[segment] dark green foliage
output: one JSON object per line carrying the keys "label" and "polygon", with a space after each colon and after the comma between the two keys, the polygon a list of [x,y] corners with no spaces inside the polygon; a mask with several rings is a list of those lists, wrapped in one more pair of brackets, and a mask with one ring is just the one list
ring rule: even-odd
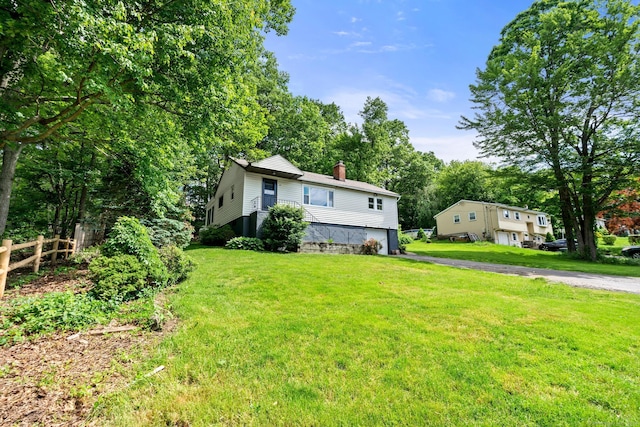
{"label": "dark green foliage", "polygon": [[605,235],[604,237],[603,235],[603,240],[606,245],[614,245],[617,238],[617,236],[613,235]]}
{"label": "dark green foliage", "polygon": [[199,235],[200,241],[202,244],[210,246],[223,246],[230,240],[235,237],[235,233],[229,225],[224,226],[220,227],[211,226],[200,229]]}
{"label": "dark green foliage", "polygon": [[[400,234],[399,235],[399,248],[402,253],[406,253],[406,246],[414,241],[414,239],[410,236],[406,234],[402,233]],[[423,234],[424,236],[424,231]]]}
{"label": "dark green foliage", "polygon": [[146,288],[152,286],[150,280],[148,268],[143,264],[133,255],[118,255],[111,257],[104,256],[94,259],[89,266],[89,277],[95,284],[90,293],[98,299],[107,300],[115,300],[124,301],[136,298],[141,291]]}
{"label": "dark green foliage", "polygon": [[92,324],[104,322],[115,309],[115,305],[94,299],[85,294],[74,294],[70,292],[53,292],[37,298],[31,297],[18,298],[9,302],[7,306],[0,307],[0,312],[6,319],[2,328],[7,330],[7,334],[0,337],[0,344],[6,344],[8,336],[12,336],[14,340],[19,340],[21,336],[52,332],[58,330],[76,330]]}
{"label": "dark green foliage", "polygon": [[133,255],[147,268],[150,279],[158,286],[165,286],[167,279],[167,273],[166,268],[160,259],[158,252],[151,240],[145,226],[141,224],[138,219],[130,217],[120,217],[115,224],[102,248],[102,252],[105,256],[110,257],[118,255]]}
{"label": "dark green foliage", "polygon": [[261,239],[257,238],[243,237],[237,237],[228,241],[224,248],[231,249],[251,250],[256,251],[264,251],[264,245]]}
{"label": "dark green foliage", "polygon": [[417,233],[417,240],[421,240],[426,237],[426,234],[422,228],[421,227]]}
{"label": "dark green foliage", "polygon": [[195,267],[194,262],[185,254],[183,250],[175,246],[164,246],[159,251],[160,257],[168,272],[169,279],[168,280],[168,284],[172,285],[186,279],[188,275]]}
{"label": "dark green foliage", "polygon": [[304,220],[304,209],[285,205],[275,205],[269,209],[269,213],[262,225],[262,231],[265,248],[272,251],[296,251],[301,243],[304,236],[307,224]]}
{"label": "dark green foliage", "polygon": [[380,242],[373,238],[370,238],[363,243],[363,254],[368,255],[376,255],[381,248],[382,246]]}
{"label": "dark green foliage", "polygon": [[146,225],[150,237],[152,242],[156,247],[175,246],[182,249],[190,244],[193,234],[193,227],[188,222],[165,218],[158,218],[148,221],[143,221],[143,224]]}
{"label": "dark green foliage", "polygon": [[628,238],[630,244],[635,244],[633,245],[640,243],[640,235],[629,235]]}
{"label": "dark green foliage", "polygon": [[551,242],[556,240],[555,236],[549,232],[547,232],[545,237],[545,241],[547,242]]}

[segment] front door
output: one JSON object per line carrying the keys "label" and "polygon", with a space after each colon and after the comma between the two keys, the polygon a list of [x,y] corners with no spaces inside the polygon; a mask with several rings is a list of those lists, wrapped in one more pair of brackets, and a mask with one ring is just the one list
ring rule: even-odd
{"label": "front door", "polygon": [[262,186],[262,210],[268,210],[269,208],[277,203],[277,180],[268,179],[264,178]]}

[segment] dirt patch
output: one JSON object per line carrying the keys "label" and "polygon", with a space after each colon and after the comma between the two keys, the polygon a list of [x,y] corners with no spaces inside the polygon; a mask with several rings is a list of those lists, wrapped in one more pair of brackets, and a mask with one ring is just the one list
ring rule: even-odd
{"label": "dirt patch", "polygon": [[[88,333],[76,334],[72,332],[39,338],[35,340],[0,348],[0,425],[25,426],[37,425],[56,426],[60,425],[71,426],[85,425],[92,407],[99,396],[126,386],[130,379],[125,375],[133,363],[150,350],[165,335],[175,329],[175,321],[167,323],[161,332],[136,331],[92,335]],[[85,270],[55,276],[45,275],[17,289],[9,289],[0,303],[4,304],[8,301],[19,296],[34,296],[49,292],[71,290],[78,293],[89,287]]]}

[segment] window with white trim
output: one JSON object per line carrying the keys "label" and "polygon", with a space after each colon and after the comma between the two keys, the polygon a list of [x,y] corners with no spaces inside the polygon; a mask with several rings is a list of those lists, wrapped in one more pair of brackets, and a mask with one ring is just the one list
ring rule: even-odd
{"label": "window with white trim", "polygon": [[330,207],[334,207],[334,191],[324,188],[307,186],[303,186],[303,204],[313,206]]}
{"label": "window with white trim", "polygon": [[510,214],[509,210],[503,210],[503,214],[504,218],[510,218]]}
{"label": "window with white trim", "polygon": [[546,216],[542,215],[538,215],[537,218],[537,222],[539,226],[547,226],[547,220]]}
{"label": "window with white trim", "polygon": [[383,209],[383,203],[382,198],[378,198],[370,197],[368,199],[368,205],[369,209],[382,211]]}
{"label": "window with white trim", "polygon": [[469,217],[469,221],[476,221],[477,217],[476,219],[476,212],[469,212],[468,217]]}
{"label": "window with white trim", "polygon": [[457,224],[461,222],[461,219],[459,214],[454,214],[453,217],[453,222]]}
{"label": "window with white trim", "polygon": [[514,212],[514,219],[516,220],[520,220],[520,213],[518,212]]}

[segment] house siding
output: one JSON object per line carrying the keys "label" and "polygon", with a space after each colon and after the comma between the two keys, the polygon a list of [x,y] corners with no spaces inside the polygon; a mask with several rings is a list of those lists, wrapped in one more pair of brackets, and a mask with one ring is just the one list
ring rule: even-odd
{"label": "house siding", "polygon": [[[525,240],[541,240],[534,237],[543,236],[551,229],[551,222],[549,217],[543,213],[521,208],[497,205],[496,204],[462,200],[436,215],[437,231],[438,235],[443,236],[467,233],[473,233],[484,239],[491,239],[497,242],[504,242],[504,233],[508,235],[508,244],[519,245]],[[547,226],[541,226],[537,223],[539,215],[544,215],[547,219]],[[476,221],[469,221],[469,212],[476,212]],[[454,223],[454,215],[460,215],[460,223]],[[506,209],[509,213],[509,219],[503,215]],[[520,219],[516,219],[515,212],[519,213]],[[512,233],[517,233],[514,241]]]}
{"label": "house siding", "polygon": [[[350,225],[356,225],[372,228],[397,229],[398,219],[396,198],[384,195],[375,196],[383,199],[383,211],[368,210],[368,198],[374,195],[368,193],[323,185],[252,173],[246,173],[245,180],[245,193],[243,215],[249,215],[252,209],[251,203],[254,198],[261,196],[263,178],[275,179],[278,184],[277,199],[293,201],[299,204],[315,218],[316,222],[327,224]],[[303,204],[303,185],[322,188],[334,191],[334,207],[322,207]]]}
{"label": "house siding", "polygon": [[[244,180],[242,179],[244,172],[243,168],[233,162],[232,164],[223,174],[214,197],[207,205],[207,210],[213,208],[213,225],[224,225],[242,216],[243,216],[243,208]],[[223,205],[220,209],[218,206],[218,201],[221,196],[223,197]],[[231,200],[232,186],[233,188],[234,198]]]}

